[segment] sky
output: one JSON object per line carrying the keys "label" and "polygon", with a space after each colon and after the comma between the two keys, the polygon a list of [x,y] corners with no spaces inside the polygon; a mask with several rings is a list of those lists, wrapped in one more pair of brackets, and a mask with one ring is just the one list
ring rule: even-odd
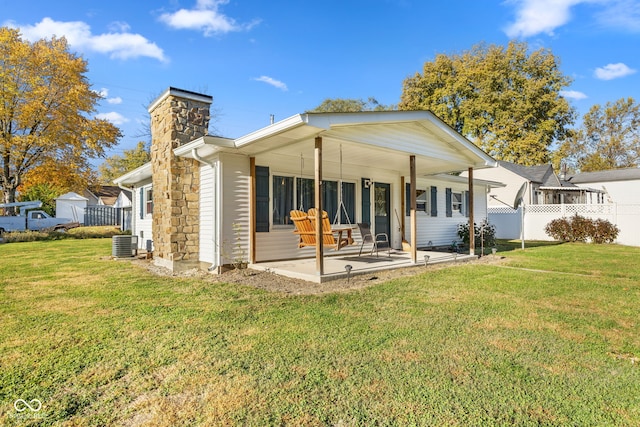
{"label": "sky", "polygon": [[272,114],[277,121],[314,108],[327,98],[376,99],[380,104],[398,104],[404,79],[422,71],[423,64],[434,59],[436,55],[460,53],[479,43],[507,45],[510,40],[526,41],[531,49],[548,48],[560,59],[562,72],[574,80],[563,93],[582,116],[592,106],[631,97],[640,103],[640,0],[325,0],[321,1],[207,0],[106,1],[34,0],[27,1],[0,0],[0,24],[20,29],[23,39],[32,41],[53,36],[66,36],[71,50],[87,60],[91,87],[105,97],[97,107],[97,116],[113,122],[123,131],[123,139],[107,155],[118,154],[149,138],[142,136],[148,123],[147,105],[170,86],[212,95],[212,126],[214,134],[235,139],[268,125]]}

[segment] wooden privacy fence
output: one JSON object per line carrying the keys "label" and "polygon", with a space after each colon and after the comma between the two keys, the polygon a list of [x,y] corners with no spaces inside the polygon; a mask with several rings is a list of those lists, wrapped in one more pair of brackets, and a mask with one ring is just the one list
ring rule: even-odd
{"label": "wooden privacy fence", "polygon": [[[566,217],[567,218],[577,214],[584,217],[594,219],[600,218],[608,221],[617,226],[621,230],[615,243],[634,246],[640,246],[640,205],[622,204],[554,204],[526,205],[524,218],[525,240],[552,240],[544,231],[545,226],[554,219]],[[520,239],[521,217],[520,209],[516,210],[506,207],[488,207],[488,221],[496,226],[496,237],[504,239]]]}
{"label": "wooden privacy fence", "polygon": [[102,226],[109,225],[120,226],[124,229],[130,229],[131,215],[131,208],[119,208],[108,206],[87,206],[85,209],[85,226]]}

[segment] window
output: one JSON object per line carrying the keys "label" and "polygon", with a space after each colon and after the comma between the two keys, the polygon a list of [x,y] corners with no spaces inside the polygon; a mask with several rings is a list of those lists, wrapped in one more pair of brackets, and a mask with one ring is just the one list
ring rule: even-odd
{"label": "window", "polygon": [[294,186],[294,178],[292,177],[274,175],[272,183],[273,200],[272,215],[272,221],[273,225],[283,225],[292,224],[289,218],[289,214],[294,206],[294,194],[293,190]]}
{"label": "window", "polygon": [[446,188],[446,217],[452,217],[454,211],[466,216],[465,207],[468,202],[464,201],[468,193],[466,192],[453,192],[451,188]]}
{"label": "window", "polygon": [[[416,189],[416,212],[422,212],[429,213],[428,206],[429,199],[429,195],[426,190],[420,189]],[[410,184],[406,183],[405,199],[406,211],[406,216],[410,216],[410,207],[411,203],[410,194]]]}
{"label": "window", "polygon": [[297,202],[296,205],[298,210],[306,211],[315,204],[315,184],[313,179],[303,178],[296,178],[296,198]]}
{"label": "window", "polygon": [[463,213],[463,197],[461,192],[453,192],[452,195],[452,210],[458,212]]}
{"label": "window", "polygon": [[[273,175],[271,179],[271,221],[274,226],[292,225],[289,215],[292,209],[307,211],[315,206],[315,183],[313,179],[279,175]],[[327,212],[332,223],[338,217],[340,224],[353,223],[355,219],[355,184],[350,182],[342,182],[342,201],[344,208],[340,206],[338,181],[323,181],[323,209]],[[268,185],[269,181],[269,168],[256,166],[256,231],[269,231],[268,217],[269,195]]]}
{"label": "window", "polygon": [[153,190],[152,188],[148,188],[145,192],[145,214],[150,216],[153,212]]}

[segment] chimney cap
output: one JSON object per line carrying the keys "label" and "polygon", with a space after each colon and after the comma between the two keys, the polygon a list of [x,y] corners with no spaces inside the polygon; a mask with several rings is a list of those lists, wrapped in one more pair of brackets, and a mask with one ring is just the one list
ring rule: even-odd
{"label": "chimney cap", "polygon": [[189,100],[210,104],[214,101],[212,96],[177,88],[173,87],[170,87],[166,90],[149,105],[148,110],[151,113],[166,97],[171,96],[177,97]]}

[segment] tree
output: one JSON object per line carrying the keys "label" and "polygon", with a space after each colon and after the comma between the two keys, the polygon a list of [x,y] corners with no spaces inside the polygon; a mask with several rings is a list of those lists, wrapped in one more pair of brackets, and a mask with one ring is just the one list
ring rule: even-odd
{"label": "tree", "polygon": [[633,98],[622,98],[613,103],[609,102],[603,107],[599,105],[595,105],[584,115],[581,127],[572,134],[559,149],[558,155],[569,168],[584,172],[633,167],[640,167],[640,105],[635,102]]}
{"label": "tree", "polygon": [[24,190],[20,191],[19,197],[20,201],[41,201],[42,205],[41,209],[48,213],[49,215],[54,216],[56,211],[55,200],[57,198],[64,193],[64,189],[60,188],[53,184],[47,183],[39,183],[30,186]]}
{"label": "tree", "polygon": [[424,63],[423,72],[405,79],[399,109],[404,110],[430,110],[457,131],[495,158],[525,165],[546,164],[550,159],[550,148],[555,142],[564,140],[576,114],[565,98],[560,95],[560,91],[571,83],[571,79],[560,72],[558,59],[546,48],[529,53],[527,44],[511,41],[507,47],[478,45],[461,54],[447,55],[439,53],[433,61]]}
{"label": "tree", "polygon": [[100,181],[104,184],[111,184],[114,179],[138,167],[143,165],[151,160],[149,150],[146,143],[141,140],[134,149],[123,151],[123,156],[118,155],[114,155],[106,159],[104,163],[99,166]]}
{"label": "tree", "polygon": [[18,189],[19,194],[17,198],[21,201],[35,200],[39,200],[43,202],[43,209],[50,214],[55,214],[55,199],[61,195],[70,191],[74,191],[81,194],[83,190],[93,186],[91,185],[97,181],[94,170],[80,168],[74,164],[61,164],[51,159],[46,159],[40,164],[34,167],[24,174],[21,185]]}
{"label": "tree", "polygon": [[65,37],[33,42],[23,41],[17,30],[1,27],[0,32],[0,131],[0,184],[5,202],[13,202],[26,174],[35,168],[49,162],[59,165],[73,165],[79,171],[90,170],[89,159],[103,156],[105,148],[112,147],[120,136],[120,130],[105,120],[90,118],[100,97],[96,92],[92,91],[86,76],[87,62],[69,51]]}
{"label": "tree", "polygon": [[30,187],[42,184],[49,184],[56,188],[60,189],[61,194],[71,191],[80,193],[85,189],[91,186],[97,181],[96,173],[91,169],[83,168],[76,164],[72,163],[61,164],[61,163],[52,159],[46,159],[38,165],[34,167],[24,174],[21,185],[18,189],[19,194],[27,191]]}
{"label": "tree", "polygon": [[394,105],[386,106],[378,103],[376,99],[370,96],[367,101],[360,99],[355,99],[337,98],[333,99],[327,98],[318,106],[309,112],[350,112],[373,111],[384,111],[397,109]]}

